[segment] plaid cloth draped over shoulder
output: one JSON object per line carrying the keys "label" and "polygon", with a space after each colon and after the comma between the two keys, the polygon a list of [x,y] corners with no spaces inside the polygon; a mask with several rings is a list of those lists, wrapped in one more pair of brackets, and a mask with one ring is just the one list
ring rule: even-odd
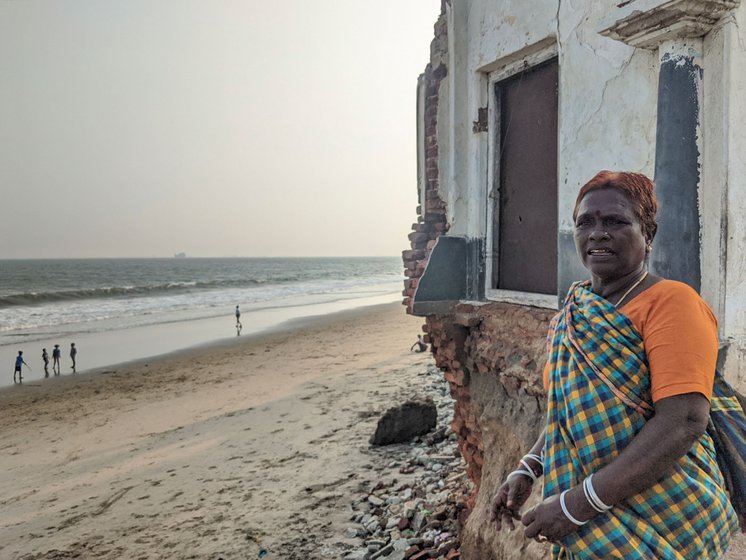
{"label": "plaid cloth draped over shoulder", "polygon": [[[654,414],[648,365],[642,338],[632,323],[609,302],[590,291],[588,282],[573,284],[562,309],[552,321],[548,338],[550,358],[547,429],[544,465],[544,498],[550,497],[582,483],[583,479],[612,461],[630,442]],[[738,529],[738,520],[726,494],[710,436],[705,434],[677,463],[673,471],[650,488],[615,505],[610,511],[598,515],[551,548],[554,559],[587,559],[664,560],[717,559],[725,553],[731,535]]]}

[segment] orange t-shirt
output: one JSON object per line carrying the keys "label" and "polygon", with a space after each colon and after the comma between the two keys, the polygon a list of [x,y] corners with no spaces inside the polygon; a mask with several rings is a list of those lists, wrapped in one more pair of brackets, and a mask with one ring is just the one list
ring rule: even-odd
{"label": "orange t-shirt", "polygon": [[[620,311],[629,318],[642,337],[649,364],[653,403],[668,397],[694,392],[702,394],[711,400],[718,349],[717,321],[709,307],[691,287],[678,281],[662,280],[649,288],[624,305]],[[544,386],[548,388],[548,363],[544,371]]]}

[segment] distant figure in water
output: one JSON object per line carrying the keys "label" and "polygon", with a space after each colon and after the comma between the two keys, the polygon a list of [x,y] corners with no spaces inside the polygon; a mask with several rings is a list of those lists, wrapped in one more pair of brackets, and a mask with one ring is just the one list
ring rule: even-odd
{"label": "distant figure in water", "polygon": [[237,304],[235,311],[237,336],[239,336],[241,332],[242,328],[242,325],[240,319],[241,314],[240,311],[239,307]]}
{"label": "distant figure in water", "polygon": [[75,346],[75,343],[71,343],[70,353],[70,357],[72,361],[72,365],[71,367],[74,373],[76,370],[76,360],[77,350]]}
{"label": "distant figure in water", "polygon": [[52,355],[53,361],[53,371],[56,375],[60,373],[60,365],[61,351],[59,347],[59,344],[55,344]]}
{"label": "distant figure in water", "polygon": [[49,376],[48,368],[49,360],[49,356],[46,348],[43,348],[42,353],[42,358],[44,363],[44,367],[45,377]]}
{"label": "distant figure in water", "polygon": [[416,351],[419,352],[423,352],[427,350],[427,344],[424,340],[422,336],[423,335],[418,334],[417,337],[417,341],[410,347],[410,351],[414,350],[416,346],[417,347]]}
{"label": "distant figure in water", "polygon": [[14,383],[16,383],[16,373],[18,376],[18,382],[22,382],[23,377],[22,376],[22,366],[25,365],[29,367],[27,363],[23,359],[23,352],[19,351],[15,361],[14,378]]}

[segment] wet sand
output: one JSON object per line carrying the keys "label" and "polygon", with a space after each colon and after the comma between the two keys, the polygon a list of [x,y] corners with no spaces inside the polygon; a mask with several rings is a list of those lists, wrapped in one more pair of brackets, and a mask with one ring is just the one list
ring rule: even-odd
{"label": "wet sand", "polygon": [[[160,316],[156,324],[128,324],[128,318],[104,320],[88,326],[84,323],[66,326],[76,332],[43,334],[47,330],[56,331],[59,327],[51,327],[35,332],[16,331],[3,333],[0,337],[0,364],[7,366],[0,374],[0,387],[13,385],[12,369],[18,350],[22,350],[30,368],[24,367],[24,382],[46,381],[53,376],[51,364],[46,379],[41,354],[42,348],[47,348],[50,358],[55,344],[59,344],[61,349],[60,372],[62,376],[73,374],[69,353],[71,342],[75,342],[77,349],[77,373],[85,373],[105,369],[111,365],[184,351],[191,348],[206,347],[218,344],[230,344],[235,341],[237,333],[233,309],[229,308],[224,316],[186,319],[183,313],[170,313]],[[263,307],[259,304],[251,306],[244,305],[240,339],[288,330],[288,322],[335,314],[343,311],[402,300],[397,292],[316,302],[312,297],[286,298],[278,305]]]}

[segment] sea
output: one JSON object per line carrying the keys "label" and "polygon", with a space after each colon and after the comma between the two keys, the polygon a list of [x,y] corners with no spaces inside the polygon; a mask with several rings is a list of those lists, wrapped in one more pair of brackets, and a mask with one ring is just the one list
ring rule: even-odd
{"label": "sea", "polygon": [[[19,349],[28,349],[23,356],[33,355],[32,371],[39,371],[39,352],[44,345],[50,354],[53,344],[60,344],[65,357],[69,341],[86,340],[104,347],[107,351],[88,352],[88,356],[97,356],[96,360],[85,360],[86,348],[78,343],[78,370],[170,352],[183,348],[211,342],[222,337],[251,334],[292,319],[401,299],[403,271],[401,257],[271,258],[188,258],[127,259],[0,260],[0,361],[12,373],[12,360]],[[242,330],[235,329],[235,305],[240,305]],[[131,336],[134,330],[142,334],[140,338]],[[8,385],[1,375],[0,384]],[[156,338],[164,339],[159,346]]]}

